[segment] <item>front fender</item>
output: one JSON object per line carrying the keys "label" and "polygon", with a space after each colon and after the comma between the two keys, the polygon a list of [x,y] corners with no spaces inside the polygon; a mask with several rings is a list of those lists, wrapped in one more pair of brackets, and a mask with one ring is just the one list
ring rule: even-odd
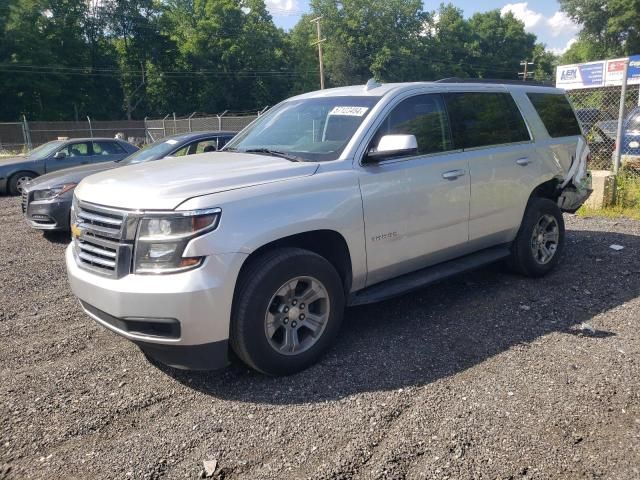
{"label": "front fender", "polygon": [[340,234],[346,241],[351,259],[353,275],[352,290],[362,288],[366,280],[366,255],[364,241],[364,228],[361,196],[356,173],[351,170],[340,170],[276,183],[257,186],[194,198],[181,205],[180,210],[187,210],[218,207],[222,209],[220,224],[215,231],[191,241],[184,256],[199,256],[228,253],[239,253],[250,254],[263,246],[280,239],[302,233],[319,230],[331,230]]}

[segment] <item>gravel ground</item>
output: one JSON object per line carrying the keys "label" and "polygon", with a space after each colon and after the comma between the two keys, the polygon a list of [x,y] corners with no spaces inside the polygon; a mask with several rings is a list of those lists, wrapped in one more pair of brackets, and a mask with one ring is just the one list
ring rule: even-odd
{"label": "gravel ground", "polygon": [[[267,378],[236,364],[218,373],[184,373],[151,365],[133,344],[99,327],[82,313],[68,287],[63,264],[64,239],[29,230],[20,217],[18,199],[2,197],[0,203],[0,478],[198,478],[205,460],[217,460],[216,478],[237,479],[456,478],[497,479],[640,479],[640,221],[567,217],[567,250],[561,266],[545,279],[533,280],[507,274],[498,265],[469,274],[416,293],[376,305],[349,309],[339,341],[319,365],[289,378]],[[609,248],[612,243],[626,247],[617,252]]]}

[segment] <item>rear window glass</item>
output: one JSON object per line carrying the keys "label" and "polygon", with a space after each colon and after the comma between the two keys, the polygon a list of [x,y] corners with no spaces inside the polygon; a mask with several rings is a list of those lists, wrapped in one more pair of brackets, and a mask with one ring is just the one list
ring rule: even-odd
{"label": "rear window glass", "polygon": [[580,127],[573,110],[566,96],[562,94],[528,93],[527,95],[532,103],[551,137],[554,138],[581,135]]}
{"label": "rear window glass", "polygon": [[531,139],[526,125],[518,108],[510,94],[506,93],[494,93],[466,92],[445,94],[445,99],[450,119],[453,140],[456,148],[470,148],[494,145],[499,145],[527,141]]}

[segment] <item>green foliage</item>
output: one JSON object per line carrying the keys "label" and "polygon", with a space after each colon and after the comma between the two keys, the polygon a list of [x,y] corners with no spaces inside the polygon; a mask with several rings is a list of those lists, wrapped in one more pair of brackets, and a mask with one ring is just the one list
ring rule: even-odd
{"label": "green foliage", "polygon": [[578,40],[562,57],[562,63],[576,63],[631,55],[640,53],[640,31],[638,27],[640,23],[640,0],[559,0],[561,8],[566,13],[575,21],[583,27]]}
{"label": "green foliage", "polygon": [[31,119],[83,119],[88,115],[102,119],[152,116],[174,112],[180,116],[194,111],[209,112],[251,110],[274,104],[288,96],[319,88],[316,26],[310,20],[322,14],[327,87],[365,82],[372,76],[384,81],[417,81],[449,77],[516,78],[523,58],[536,61],[535,78],[548,78],[556,61],[513,15],[490,11],[465,19],[462,11],[451,4],[440,6],[437,11],[425,11],[422,0],[311,0],[312,13],[303,16],[289,33],[276,27],[262,0],[0,0],[0,96],[0,119],[15,120],[24,114]]}

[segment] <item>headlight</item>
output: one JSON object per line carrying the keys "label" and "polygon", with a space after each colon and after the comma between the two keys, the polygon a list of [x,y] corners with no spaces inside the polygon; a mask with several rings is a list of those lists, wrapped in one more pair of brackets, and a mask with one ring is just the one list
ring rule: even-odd
{"label": "headlight", "polygon": [[53,199],[73,189],[77,186],[77,183],[71,183],[55,186],[50,189],[42,190],[37,190],[33,191],[33,200],[48,200]]}
{"label": "headlight", "polygon": [[144,215],[140,220],[135,249],[135,273],[175,273],[185,271],[199,266],[204,259],[203,257],[183,258],[184,251],[189,241],[198,236],[213,230],[218,226],[220,215],[220,209],[207,209],[194,211]]}

